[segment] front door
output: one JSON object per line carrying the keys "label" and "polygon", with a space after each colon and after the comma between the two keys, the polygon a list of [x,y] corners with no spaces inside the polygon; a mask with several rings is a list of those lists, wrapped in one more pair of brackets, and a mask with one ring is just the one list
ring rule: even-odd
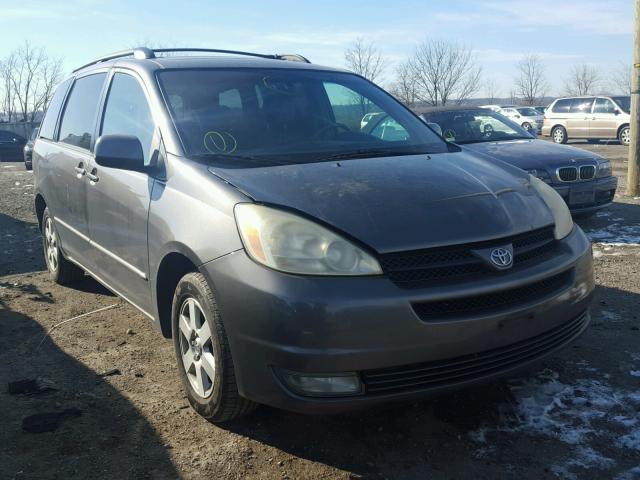
{"label": "front door", "polygon": [[91,157],[90,150],[95,130],[97,113],[106,73],[96,73],[76,79],[67,98],[60,124],[57,142],[43,140],[42,155],[40,162],[40,176],[44,178],[43,190],[53,217],[63,250],[67,256],[84,265],[86,263],[85,256],[89,249],[89,245],[86,203],[86,173]]}
{"label": "front door", "polygon": [[594,104],[590,124],[590,137],[595,138],[616,138],[617,134],[617,120],[616,107],[610,99],[604,98],[597,98]]}
{"label": "front door", "polygon": [[[149,284],[148,250],[147,245],[147,223],[150,200],[154,179],[145,173],[129,171],[101,166],[92,162],[88,176],[87,205],[90,236],[93,248],[90,255],[89,268],[113,289],[145,312],[151,312],[151,292]],[[145,91],[139,79],[123,71],[117,71],[113,74],[107,95],[99,135],[123,134],[136,136],[141,142],[145,156],[145,163],[149,164],[155,128]]]}

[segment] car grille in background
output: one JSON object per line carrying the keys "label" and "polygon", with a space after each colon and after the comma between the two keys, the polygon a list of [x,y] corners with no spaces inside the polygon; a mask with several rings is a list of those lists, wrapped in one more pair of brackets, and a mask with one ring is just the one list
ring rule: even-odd
{"label": "car grille in background", "polygon": [[561,181],[566,182],[572,182],[578,180],[578,169],[575,167],[564,167],[558,169],[557,174],[558,172],[558,177]]}
{"label": "car grille in background", "polygon": [[589,180],[595,177],[596,170],[595,166],[589,165],[587,166],[581,166],[580,169],[580,179],[583,180]]}
{"label": "car grille in background", "polygon": [[386,275],[398,286],[402,288],[421,288],[435,284],[440,285],[448,281],[455,282],[477,279],[479,275],[494,275],[505,274],[491,268],[480,258],[473,254],[473,249],[479,249],[503,246],[510,243],[513,245],[514,265],[509,271],[535,259],[540,260],[554,253],[559,243],[555,240],[552,226],[509,237],[477,243],[385,254],[380,256],[381,266]]}
{"label": "car grille in background", "polygon": [[362,376],[367,395],[387,394],[442,387],[498,373],[535,359],[553,351],[567,344],[583,331],[589,321],[586,312],[572,320],[536,336],[509,345],[478,353],[442,360],[382,369],[363,371]]}
{"label": "car grille in background", "polygon": [[480,295],[417,303],[412,304],[414,311],[422,321],[428,322],[453,319],[479,315],[496,314],[516,307],[523,306],[538,302],[567,289],[571,284],[573,273],[571,269],[562,273],[542,280],[518,287]]}

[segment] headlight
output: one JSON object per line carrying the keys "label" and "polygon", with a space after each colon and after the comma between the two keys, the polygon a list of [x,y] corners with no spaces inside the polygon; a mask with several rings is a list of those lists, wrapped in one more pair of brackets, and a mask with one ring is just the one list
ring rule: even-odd
{"label": "headlight", "polygon": [[277,270],[290,273],[316,275],[382,275],[381,267],[375,258],[350,242],[318,224],[291,213],[261,205],[249,204],[238,204],[235,208],[235,216],[244,247],[251,258],[260,263]]}
{"label": "headlight", "polygon": [[612,175],[612,169],[610,161],[606,160],[606,161],[599,163],[598,168],[597,177],[608,177]]}
{"label": "headlight", "polygon": [[567,236],[573,230],[573,221],[569,210],[566,203],[560,195],[551,187],[531,174],[529,177],[531,186],[542,198],[551,211],[554,217],[555,225],[554,235],[557,240],[561,239]]}
{"label": "headlight", "polygon": [[528,170],[528,173],[533,176],[545,182],[546,183],[551,183],[551,178],[549,174],[546,170],[538,170],[534,169],[532,170]]}

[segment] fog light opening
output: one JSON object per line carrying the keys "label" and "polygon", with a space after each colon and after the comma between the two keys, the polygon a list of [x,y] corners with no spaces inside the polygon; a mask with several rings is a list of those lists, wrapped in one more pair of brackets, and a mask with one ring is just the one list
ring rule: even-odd
{"label": "fog light opening", "polygon": [[311,374],[294,372],[277,369],[278,375],[287,387],[293,392],[302,396],[327,397],[348,396],[361,394],[364,391],[358,374],[351,372],[335,374]]}

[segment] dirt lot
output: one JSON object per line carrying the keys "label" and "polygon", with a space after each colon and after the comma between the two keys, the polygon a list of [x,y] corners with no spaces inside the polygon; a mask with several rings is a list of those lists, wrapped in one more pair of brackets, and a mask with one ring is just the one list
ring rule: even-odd
{"label": "dirt lot", "polygon": [[[591,327],[572,347],[548,359],[529,375],[413,404],[343,416],[307,417],[263,407],[246,420],[222,428],[209,424],[191,411],[180,389],[170,341],[163,340],[143,315],[89,279],[71,289],[55,286],[45,273],[32,204],[33,177],[19,164],[0,164],[0,416],[0,478],[34,479],[141,478],[361,478],[456,479],[461,478],[640,479],[640,200],[617,195],[614,206],[594,217],[578,221],[594,240],[597,286]],[[55,432],[36,434],[22,432],[22,418],[36,413],[59,412],[72,409]],[[627,149],[623,146],[575,144],[608,156],[613,162],[624,193]],[[34,377],[54,390],[34,395],[12,395],[7,392],[8,381]],[[46,332],[59,322],[92,310],[115,305],[110,309],[62,325],[45,338]],[[115,368],[120,374],[99,376]]]}

